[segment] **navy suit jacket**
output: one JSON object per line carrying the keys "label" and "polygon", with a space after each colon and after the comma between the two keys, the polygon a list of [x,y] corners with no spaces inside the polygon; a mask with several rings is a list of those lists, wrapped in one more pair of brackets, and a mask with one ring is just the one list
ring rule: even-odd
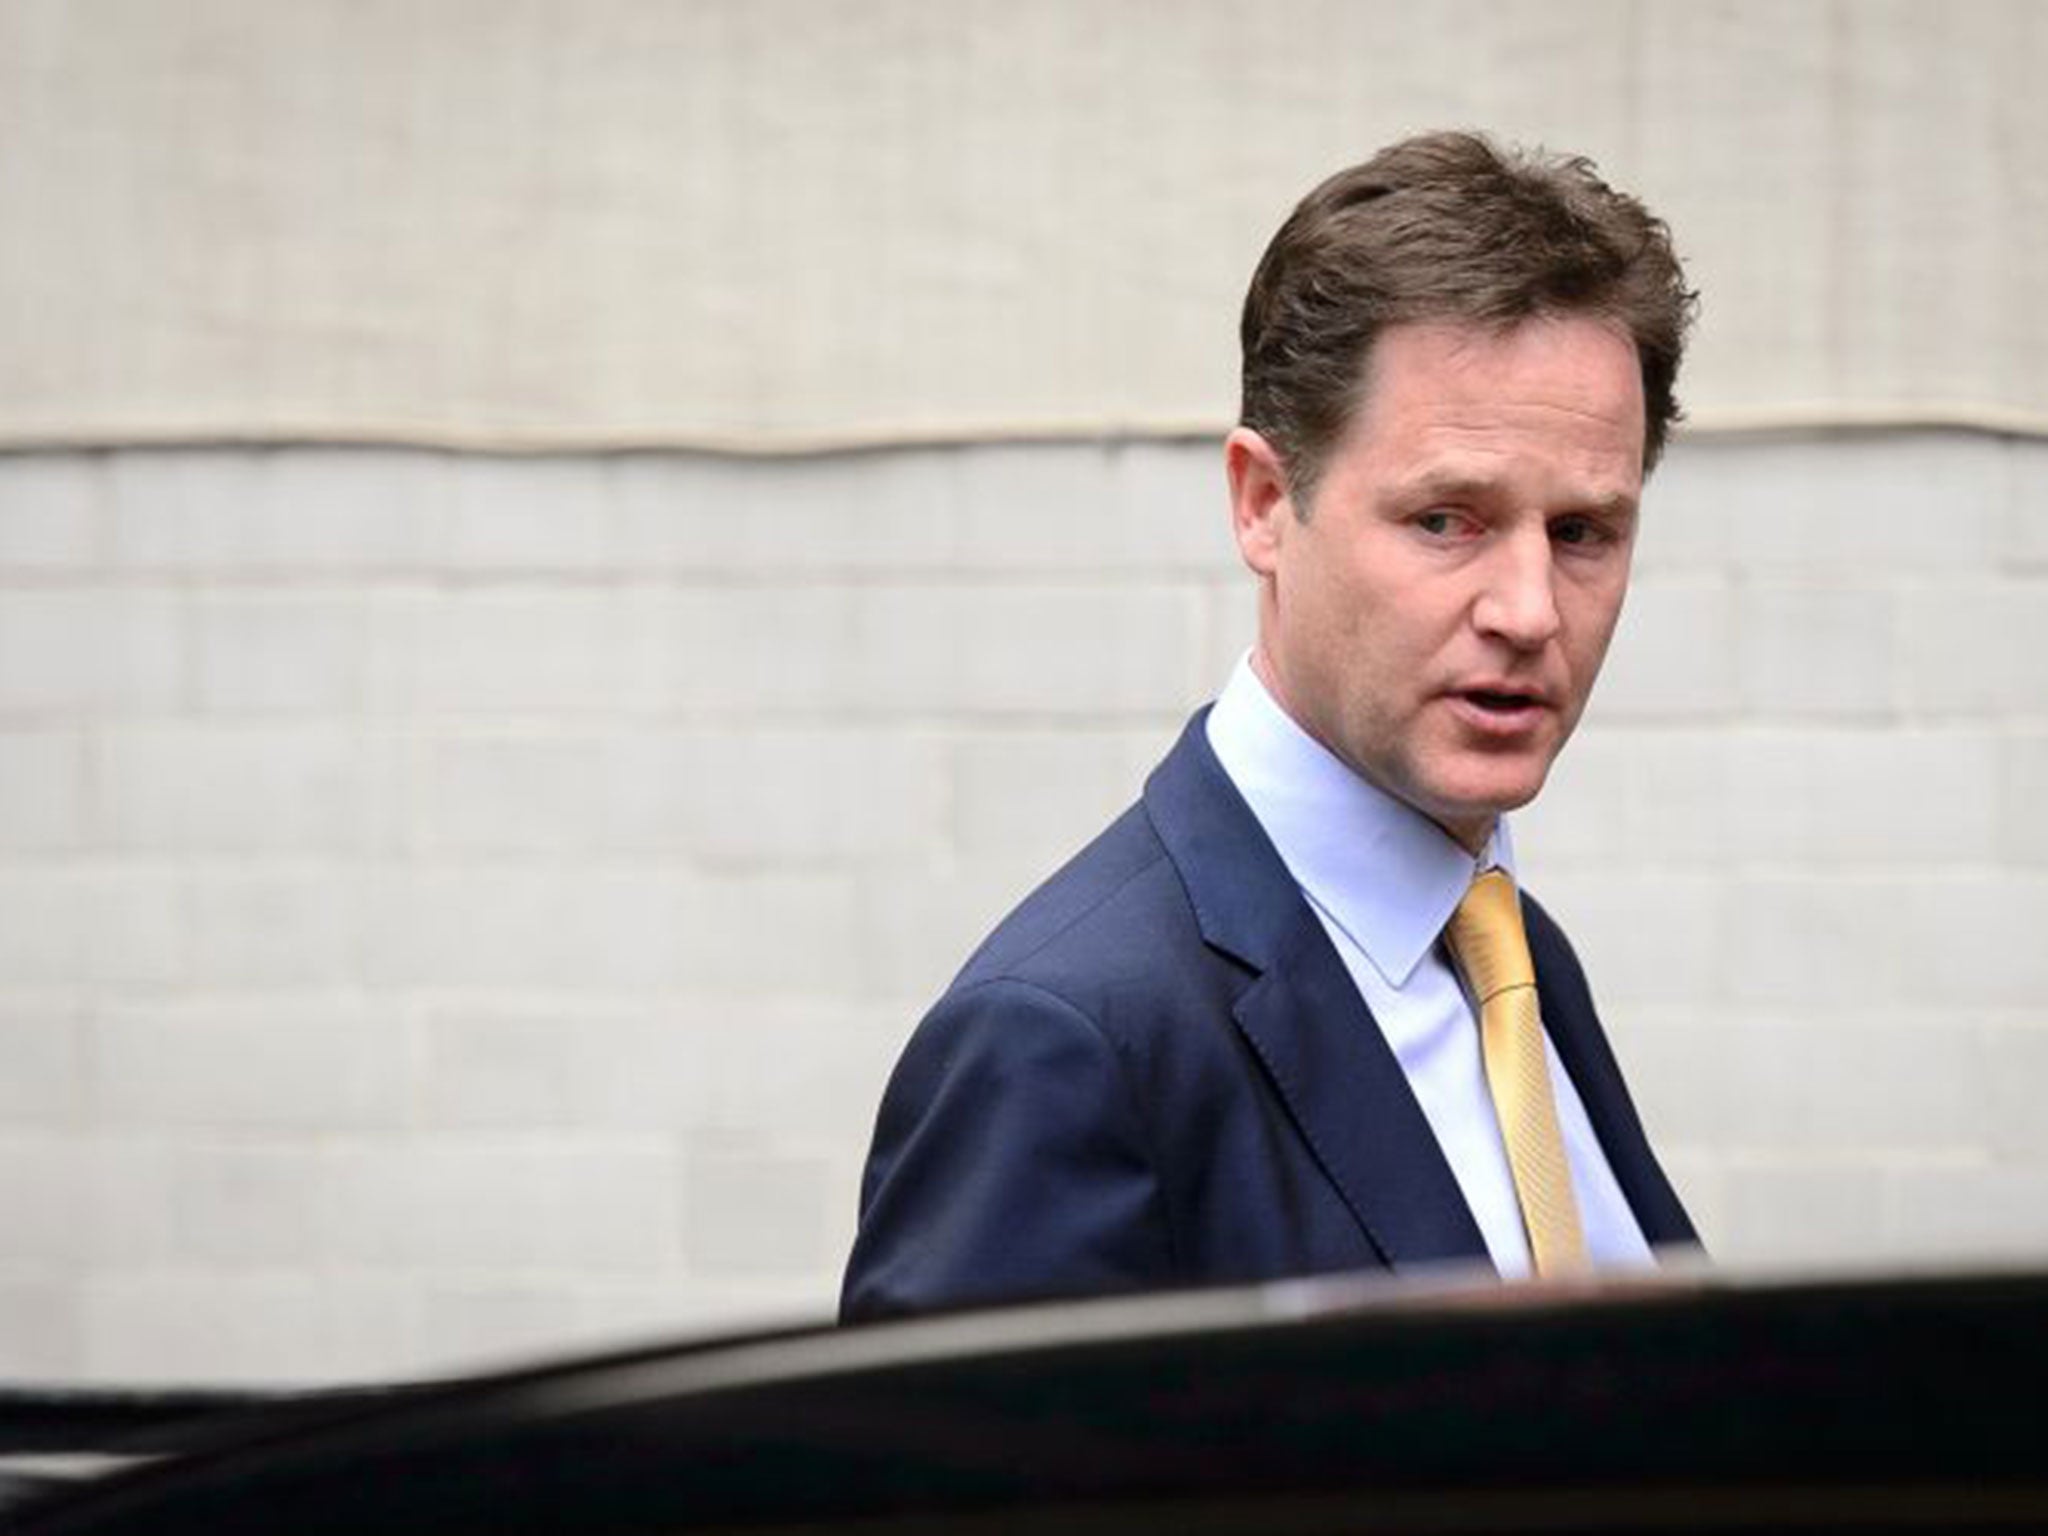
{"label": "navy suit jacket", "polygon": [[[979,1303],[1255,1280],[1437,1261],[1488,1262],[1483,1239],[1401,1069],[1320,923],[1207,743],[1203,711],[1147,781],[1142,799],[1002,921],[918,1027],[886,1090],[863,1183],[861,1223],[841,1294],[847,1320]],[[1644,1235],[1654,1245],[1696,1242],[1692,1226],[1649,1148],[1568,941],[1541,908],[1523,899],[1544,1024]]]}

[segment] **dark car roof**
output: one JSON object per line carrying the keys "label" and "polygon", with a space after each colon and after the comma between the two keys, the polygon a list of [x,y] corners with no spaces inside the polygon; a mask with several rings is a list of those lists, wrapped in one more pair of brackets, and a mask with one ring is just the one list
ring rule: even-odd
{"label": "dark car roof", "polygon": [[1331,1281],[982,1313],[635,1352],[381,1396],[303,1400],[202,1422],[189,1449],[17,1509],[13,1528],[29,1536],[206,1533],[637,1533],[760,1530],[1041,1531],[1947,1530],[2048,1528],[2048,1276],[2028,1273],[1746,1284],[1697,1280],[1559,1287]]}

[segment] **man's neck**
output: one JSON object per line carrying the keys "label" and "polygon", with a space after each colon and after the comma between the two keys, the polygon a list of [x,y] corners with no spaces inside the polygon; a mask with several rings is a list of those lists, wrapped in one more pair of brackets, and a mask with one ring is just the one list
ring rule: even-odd
{"label": "man's neck", "polygon": [[[1255,644],[1249,658],[1251,670],[1275,704],[1295,725],[1358,776],[1382,792],[1411,804],[1346,756],[1294,708],[1262,644]],[[1498,823],[1498,815],[1490,813],[1477,818],[1447,821],[1432,815],[1420,807],[1414,807],[1475,859],[1482,857]]]}

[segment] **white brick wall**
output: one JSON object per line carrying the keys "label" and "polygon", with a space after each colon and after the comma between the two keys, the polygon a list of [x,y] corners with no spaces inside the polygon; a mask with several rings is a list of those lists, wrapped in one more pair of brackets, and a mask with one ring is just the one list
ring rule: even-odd
{"label": "white brick wall", "polygon": [[[160,450],[0,457],[0,1377],[294,1381],[416,1373],[488,1356],[827,1312],[852,1223],[858,1166],[881,1081],[916,1015],[994,917],[1118,808],[1248,637],[1252,604],[1232,559],[1213,444],[1135,443],[910,450],[767,462],[655,454],[506,461],[386,449]],[[1637,584],[1602,695],[1519,838],[1528,879],[1573,932],[1656,1137],[1723,1258],[1846,1261],[2048,1252],[2048,817],[2048,445],[1945,432],[1681,442],[1652,488]]]}

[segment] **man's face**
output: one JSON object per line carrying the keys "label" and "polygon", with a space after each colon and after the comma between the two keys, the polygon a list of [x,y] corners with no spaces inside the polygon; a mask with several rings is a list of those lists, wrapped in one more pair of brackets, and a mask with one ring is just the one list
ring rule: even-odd
{"label": "man's face", "polygon": [[1372,348],[1361,406],[1326,461],[1305,519],[1297,517],[1273,450],[1253,431],[1234,431],[1227,452],[1240,552],[1262,581],[1255,668],[1291,718],[1368,780],[1417,808],[1476,851],[1499,813],[1531,801],[1580,717],[1621,609],[1631,560],[1642,477],[1644,410],[1637,356],[1624,335],[1592,319],[1532,320],[1504,333],[1455,324],[1407,324],[1385,331]]}

